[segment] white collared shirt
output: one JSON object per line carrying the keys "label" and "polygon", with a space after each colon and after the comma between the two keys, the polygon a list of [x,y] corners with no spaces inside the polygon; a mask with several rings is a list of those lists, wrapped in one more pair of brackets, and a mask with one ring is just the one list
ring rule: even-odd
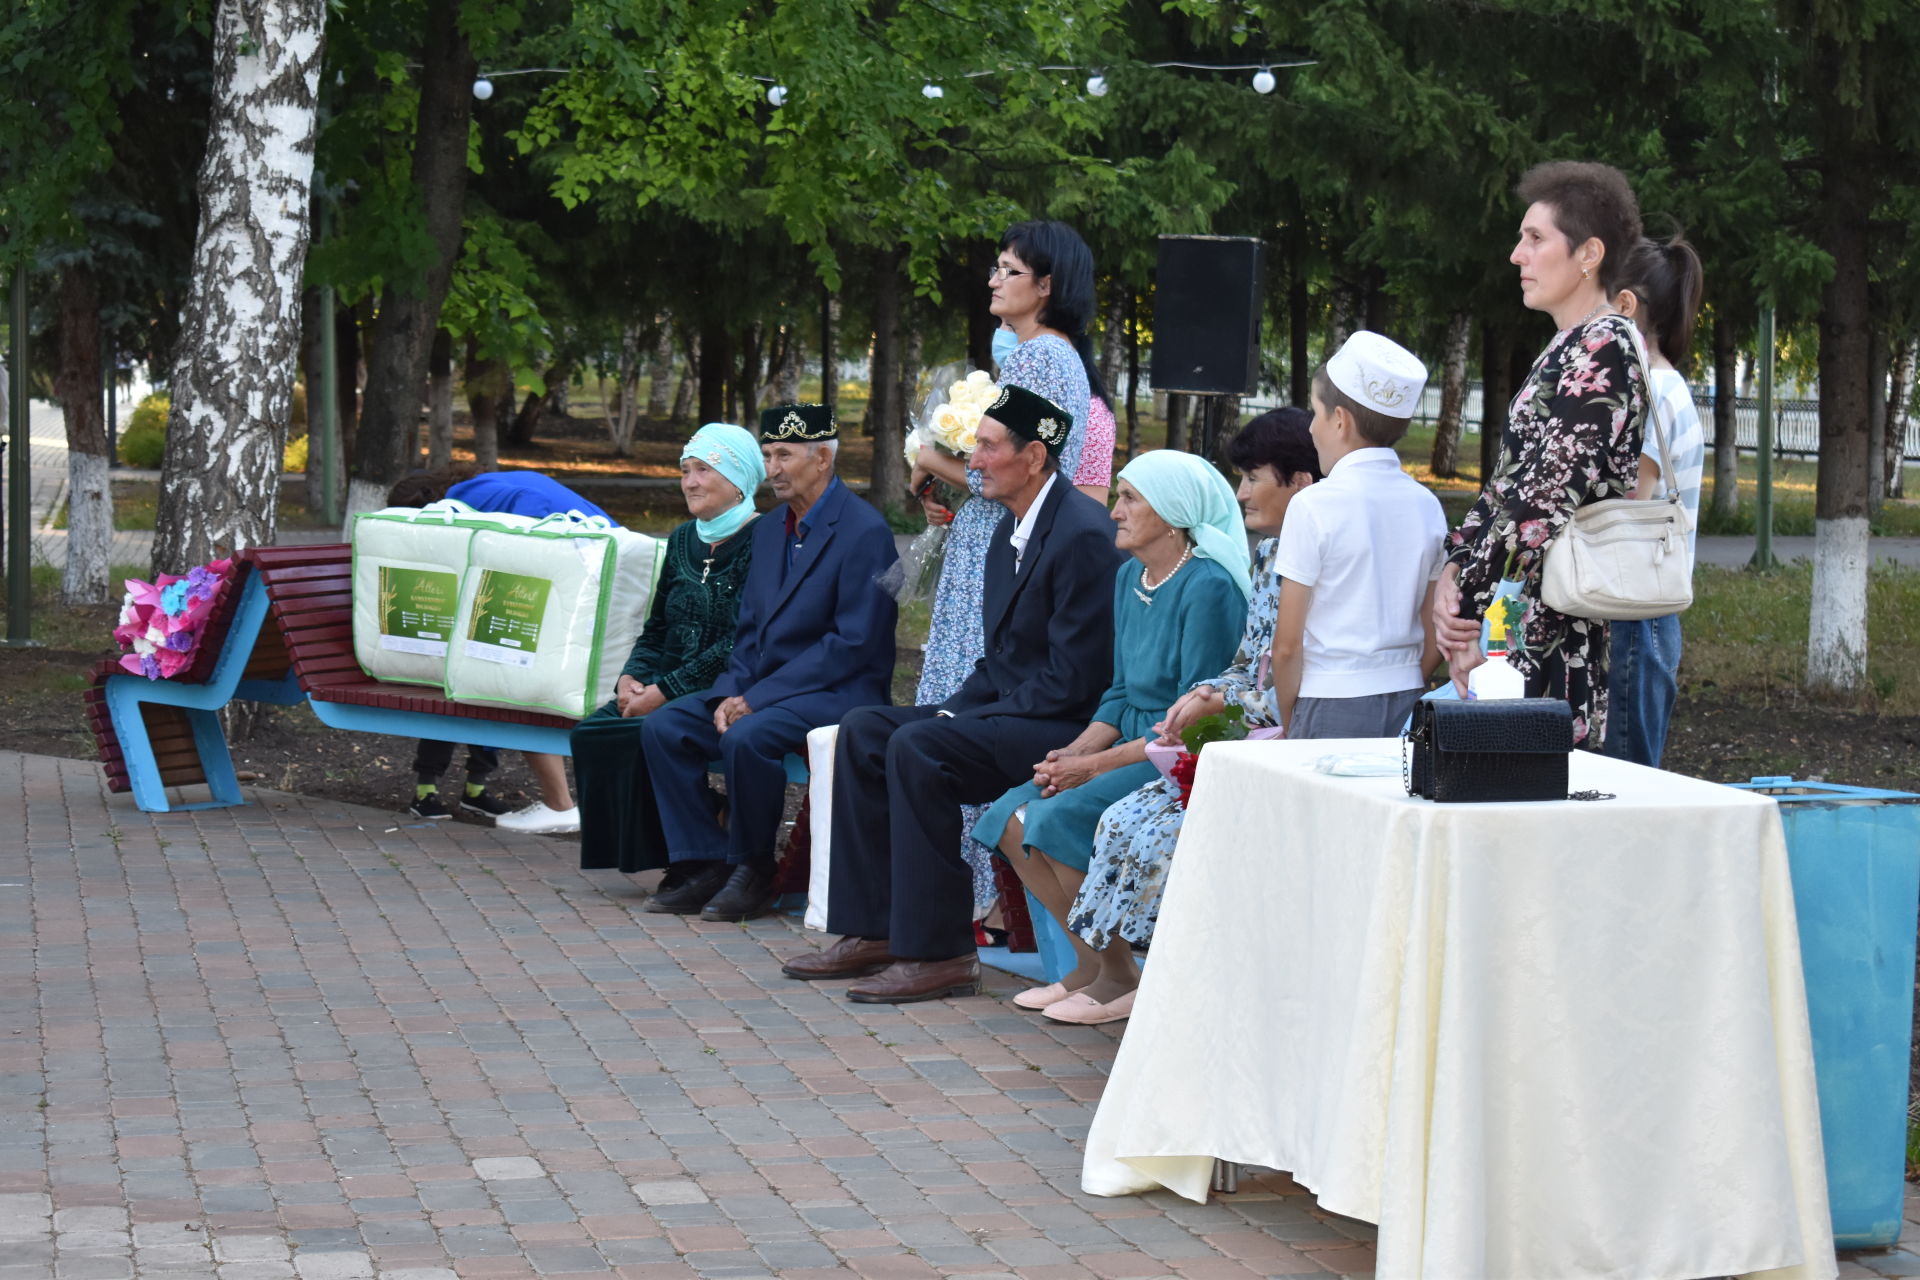
{"label": "white collared shirt", "polygon": [[1314,589],[1304,623],[1301,697],[1344,698],[1403,691],[1424,685],[1420,664],[1424,640],[1421,606],[1429,584],[1440,572],[1446,521],[1438,499],[1404,471],[1394,449],[1367,447],[1341,457],[1323,480],[1302,490],[1288,506],[1273,568],[1283,579]]}
{"label": "white collared shirt", "polygon": [[1018,568],[1029,540],[1040,509],[1059,474],[1057,470],[1050,475],[1010,534],[1009,540],[1015,555],[1015,563]]}

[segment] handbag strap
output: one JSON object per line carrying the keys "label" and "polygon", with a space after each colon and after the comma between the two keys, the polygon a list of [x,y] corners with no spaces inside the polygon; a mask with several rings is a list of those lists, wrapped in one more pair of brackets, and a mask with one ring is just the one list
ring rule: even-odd
{"label": "handbag strap", "polygon": [[1661,467],[1661,478],[1667,500],[1677,500],[1679,496],[1675,470],[1671,460],[1667,437],[1661,413],[1661,400],[1655,394],[1652,377],[1653,368],[1643,335],[1631,318],[1622,316],[1626,321],[1634,349],[1642,365],[1643,379],[1649,406],[1648,416],[1652,421],[1659,452],[1658,457]]}

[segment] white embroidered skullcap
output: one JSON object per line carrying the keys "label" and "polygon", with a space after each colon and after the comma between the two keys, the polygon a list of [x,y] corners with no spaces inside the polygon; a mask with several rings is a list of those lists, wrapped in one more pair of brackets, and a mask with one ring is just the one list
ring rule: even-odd
{"label": "white embroidered skullcap", "polygon": [[1422,362],[1404,347],[1372,331],[1356,331],[1327,363],[1326,370],[1332,384],[1357,403],[1393,418],[1408,419],[1414,417],[1428,374]]}

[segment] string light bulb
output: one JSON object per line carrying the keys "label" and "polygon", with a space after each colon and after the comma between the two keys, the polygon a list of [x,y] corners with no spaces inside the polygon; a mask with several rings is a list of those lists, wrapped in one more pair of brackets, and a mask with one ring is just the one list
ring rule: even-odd
{"label": "string light bulb", "polygon": [[472,88],[473,96],[480,101],[487,101],[494,95],[494,85],[490,79],[482,77],[475,81]]}
{"label": "string light bulb", "polygon": [[1265,95],[1272,93],[1276,86],[1276,78],[1268,68],[1262,67],[1252,78],[1252,87],[1258,94]]}
{"label": "string light bulb", "polygon": [[788,91],[784,85],[774,84],[767,89],[766,94],[767,100],[772,107],[777,108],[782,107],[787,99]]}
{"label": "string light bulb", "polygon": [[924,97],[930,100],[944,99],[944,88],[936,84],[924,84],[921,91]]}
{"label": "string light bulb", "polygon": [[1107,95],[1109,87],[1104,75],[1096,72],[1087,79],[1085,87],[1088,95],[1099,99]]}

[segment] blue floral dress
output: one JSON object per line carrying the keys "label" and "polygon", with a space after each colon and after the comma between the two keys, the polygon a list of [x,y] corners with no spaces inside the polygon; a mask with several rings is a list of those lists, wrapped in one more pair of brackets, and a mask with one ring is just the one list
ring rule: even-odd
{"label": "blue floral dress", "polygon": [[[957,691],[984,652],[983,590],[986,556],[993,532],[1006,510],[1003,504],[980,497],[980,473],[968,472],[969,498],[957,509],[946,540],[943,568],[935,590],[916,703],[923,706],[941,703]],[[1090,391],[1081,359],[1070,343],[1056,335],[1045,334],[1018,345],[1001,366],[998,382],[1018,385],[1049,399],[1072,414],[1073,426],[1060,458],[1062,483],[1076,472],[1085,440]],[[995,898],[990,849],[969,838],[963,842],[963,854],[975,872],[975,907],[984,910]],[[969,831],[986,806],[963,807],[963,828]]]}
{"label": "blue floral dress", "polygon": [[[1150,942],[1184,816],[1177,785],[1161,776],[1106,807],[1096,827],[1087,875],[1069,913],[1068,927],[1097,951],[1119,936],[1141,946]],[[1278,724],[1261,669],[1272,647],[1282,579],[1274,569],[1278,538],[1265,539],[1256,550],[1243,638],[1231,666],[1219,675],[1193,685],[1218,689],[1227,701],[1242,707],[1247,728],[1270,727]]]}

